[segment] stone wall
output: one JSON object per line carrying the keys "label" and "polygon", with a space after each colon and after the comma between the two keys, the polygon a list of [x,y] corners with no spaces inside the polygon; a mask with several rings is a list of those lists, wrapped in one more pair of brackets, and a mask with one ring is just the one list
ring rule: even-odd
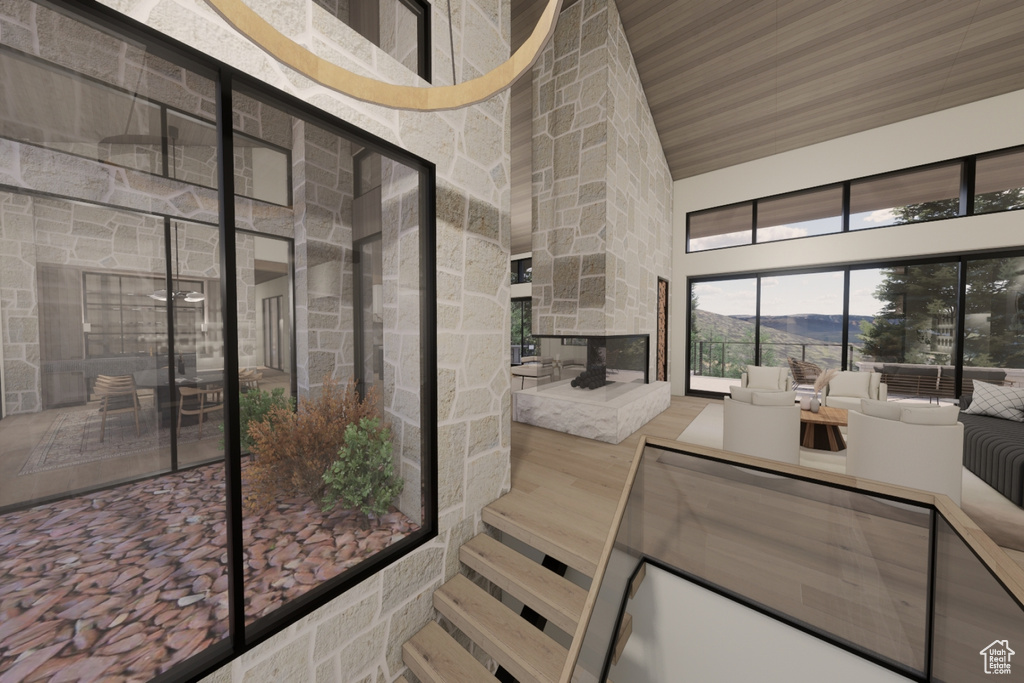
{"label": "stone wall", "polygon": [[561,12],[554,37],[534,69],[533,282],[533,328],[535,333],[571,336],[647,333],[653,336],[656,330],[657,277],[669,278],[671,250],[671,178],[614,0],[584,0]]}
{"label": "stone wall", "polygon": [[[436,114],[399,112],[361,103],[331,92],[280,65],[235,32],[203,3],[185,0],[103,0],[108,5],[435,163],[437,176],[438,466],[440,523],[436,539],[209,677],[211,681],[393,681],[402,671],[401,644],[435,614],[430,600],[434,589],[459,570],[457,548],[483,527],[479,510],[510,487],[509,296],[507,269],[509,254],[508,94],[503,94],[472,108]],[[263,12],[282,31],[346,67],[394,82],[423,85],[407,68],[348,29],[311,1],[290,3],[288,12]],[[457,77],[461,81],[483,73],[508,58],[509,0],[451,0]],[[431,15],[434,84],[452,82],[446,4],[435,4]],[[391,357],[396,364],[396,397],[411,377],[402,378],[404,359]],[[401,324],[403,282],[398,279],[396,313]],[[257,8],[280,7],[275,3],[255,2]],[[400,354],[413,353],[403,343]]]}

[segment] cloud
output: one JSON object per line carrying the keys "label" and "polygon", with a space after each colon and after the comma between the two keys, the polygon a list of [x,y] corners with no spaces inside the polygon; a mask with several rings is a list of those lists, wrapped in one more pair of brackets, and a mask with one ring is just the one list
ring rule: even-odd
{"label": "cloud", "polygon": [[793,227],[788,225],[780,225],[764,228],[758,228],[758,241],[762,242],[789,239],[807,236],[808,232],[806,228]]}
{"label": "cloud", "polygon": [[891,208],[874,211],[867,215],[862,217],[861,221],[865,223],[885,224],[894,222],[896,217]]}
{"label": "cloud", "polygon": [[696,251],[712,249],[730,246],[734,246],[750,244],[751,236],[750,230],[738,233],[729,233],[700,238],[691,238],[689,242],[691,251]]}

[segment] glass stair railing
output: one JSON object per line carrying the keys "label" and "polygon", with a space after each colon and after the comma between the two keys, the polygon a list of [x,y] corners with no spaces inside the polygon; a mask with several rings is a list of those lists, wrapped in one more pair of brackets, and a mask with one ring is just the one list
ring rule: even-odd
{"label": "glass stair railing", "polygon": [[[633,579],[647,561],[913,680],[958,682],[991,679],[992,672],[1014,667],[999,650],[1024,647],[1024,572],[954,504],[944,496],[658,439],[642,439],[561,678],[564,683],[606,681]],[[1024,648],[1019,666],[1024,670]]]}

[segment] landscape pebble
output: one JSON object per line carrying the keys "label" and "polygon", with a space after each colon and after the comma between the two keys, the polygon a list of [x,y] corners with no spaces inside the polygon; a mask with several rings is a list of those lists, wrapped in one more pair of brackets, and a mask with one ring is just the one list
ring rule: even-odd
{"label": "landscape pebble", "polygon": [[[146,681],[228,636],[223,464],[204,466],[0,516],[0,681],[29,683],[92,680]],[[309,499],[284,499],[263,515],[245,515],[243,533],[247,624],[274,611],[288,601],[324,582],[418,529],[406,516],[395,510],[372,522],[356,511],[337,509],[324,513]]]}

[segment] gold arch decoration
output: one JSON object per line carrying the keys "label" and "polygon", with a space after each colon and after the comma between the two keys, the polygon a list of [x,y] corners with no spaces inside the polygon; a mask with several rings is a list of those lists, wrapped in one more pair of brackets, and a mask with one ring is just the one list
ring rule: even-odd
{"label": "gold arch decoration", "polygon": [[534,64],[552,34],[563,0],[549,0],[531,35],[507,61],[481,76],[455,85],[419,87],[392,84],[357,74],[320,57],[281,33],[241,0],[205,0],[208,4],[233,27],[277,60],[324,86],[357,99],[391,108],[421,111],[435,111],[455,109],[478,103],[508,88]]}

